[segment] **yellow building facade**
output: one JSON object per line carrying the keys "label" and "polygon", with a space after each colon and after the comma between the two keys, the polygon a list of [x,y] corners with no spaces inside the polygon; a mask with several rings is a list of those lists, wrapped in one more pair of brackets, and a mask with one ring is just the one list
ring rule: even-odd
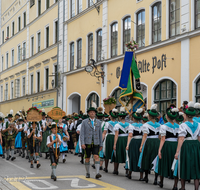
{"label": "yellow building facade", "polygon": [[[96,102],[98,106],[103,106],[103,99],[109,96],[119,97],[120,91],[118,87],[123,63],[124,53],[126,50],[125,44],[133,39],[139,43],[139,49],[135,52],[137,63],[141,76],[142,91],[148,109],[152,103],[157,103],[159,110],[163,113],[169,104],[174,102],[179,108],[184,100],[191,101],[189,100],[199,101],[200,87],[200,68],[198,55],[200,38],[200,1],[198,0],[106,0],[81,0],[68,0],[63,7],[64,13],[63,28],[64,28],[62,49],[63,54],[62,61],[60,63],[63,73],[62,92],[59,96],[59,106],[63,108],[69,114],[81,110],[85,112],[91,104],[92,100]],[[102,81],[86,72],[84,67],[88,65],[90,58],[94,59],[99,70],[103,70],[105,74]]]}
{"label": "yellow building facade", "polygon": [[1,40],[0,53],[1,57],[0,76],[0,112],[3,112],[5,116],[12,108],[15,113],[20,110],[24,109],[25,111],[32,106],[38,107],[39,109],[44,108],[47,113],[52,107],[56,106],[57,100],[57,90],[56,88],[57,80],[54,75],[57,71],[58,31],[58,4],[57,0],[2,0],[0,9],[1,11]]}

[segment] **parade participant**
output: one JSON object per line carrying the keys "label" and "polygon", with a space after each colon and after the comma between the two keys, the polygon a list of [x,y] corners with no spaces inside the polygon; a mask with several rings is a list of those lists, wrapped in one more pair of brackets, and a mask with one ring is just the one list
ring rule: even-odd
{"label": "parade participant", "polygon": [[[145,123],[142,127],[143,136],[140,148],[140,152],[141,152],[139,160],[138,165],[144,172],[145,170],[145,177],[140,181],[146,181],[144,182],[148,183],[148,174],[152,167],[152,163],[158,154],[159,143],[160,143],[159,139],[158,137],[160,128],[160,124],[156,122],[156,118],[157,118],[159,114],[157,111],[157,105],[155,104],[151,106],[151,109],[147,110],[148,115],[148,119],[149,121]],[[155,176],[154,185],[157,185],[157,179],[158,175],[156,173]]]}
{"label": "parade participant", "polygon": [[1,143],[2,141],[2,146],[3,152],[2,157],[4,160],[5,156],[5,154],[4,156],[5,152],[5,140],[3,132],[3,128],[4,122],[3,124],[4,116],[2,112],[0,112],[0,130],[2,139]]}
{"label": "parade participant", "polygon": [[108,171],[108,167],[109,159],[111,159],[113,149],[114,141],[114,129],[113,131],[114,126],[118,123],[116,120],[118,117],[118,110],[114,108],[114,109],[109,112],[111,120],[111,121],[106,122],[105,125],[103,134],[104,144],[105,163],[105,167],[104,170],[107,174]]}
{"label": "parade participant", "polygon": [[85,152],[85,162],[86,174],[86,178],[90,178],[90,160],[91,154],[93,154],[95,161],[96,175],[96,179],[100,178],[101,176],[101,174],[99,172],[100,163],[99,158],[99,151],[103,150],[102,149],[103,144],[102,141],[102,135],[101,122],[95,118],[97,110],[96,109],[96,105],[93,101],[92,105],[93,106],[89,108],[87,112],[89,116],[89,118],[84,120],[82,123],[81,127],[81,131],[80,136],[82,150],[83,148]]}
{"label": "parade participant", "polygon": [[121,107],[120,110],[119,114],[118,114],[120,122],[115,125],[113,130],[115,134],[114,141],[113,149],[113,153],[111,161],[114,162],[114,169],[113,174],[119,175],[117,174],[119,173],[118,171],[119,163],[125,163],[126,161],[126,149],[128,133],[127,133],[130,126],[130,124],[126,122],[125,123],[125,118],[127,115],[125,108],[126,107]]}
{"label": "parade participant", "polygon": [[33,123],[31,122],[29,122],[29,126],[27,131],[28,141],[29,145],[28,145],[30,153],[30,159],[31,163],[30,167],[33,168],[34,168],[33,163],[33,155],[35,152],[37,167],[38,168],[42,165],[39,162],[39,142],[41,142],[42,141],[41,130],[39,123],[35,122],[35,128],[33,128]]}
{"label": "parade participant", "polygon": [[173,190],[177,190],[178,178],[175,178],[173,177],[173,173],[171,169],[172,163],[173,165],[174,156],[176,152],[177,144],[177,140],[179,128],[179,125],[175,123],[175,120],[178,116],[178,112],[179,112],[178,108],[168,108],[166,111],[166,119],[168,122],[163,125],[161,125],[160,130],[161,139],[159,148],[158,152],[159,160],[160,158],[158,165],[158,173],[160,176],[160,181],[158,185],[162,188],[163,187],[163,183],[164,177],[167,178],[173,179],[174,178],[174,183]]}
{"label": "parade participant", "polygon": [[[11,162],[12,161],[17,158],[14,157],[14,149],[16,133],[17,129],[16,130],[15,124],[12,120],[13,116],[13,110],[10,110],[10,114],[8,114],[8,121],[5,122],[3,126],[3,132],[5,136],[5,140],[6,148],[7,157],[6,160],[9,160],[11,158]],[[11,156],[10,155],[10,148],[11,150]]]}
{"label": "parade participant", "polygon": [[59,155],[59,148],[61,144],[61,138],[59,134],[56,134],[56,124],[57,123],[53,122],[50,124],[49,122],[49,126],[51,129],[52,134],[47,137],[47,145],[49,149],[50,158],[51,162],[52,173],[51,174],[51,180],[52,178],[55,182],[57,179],[56,174],[56,170],[58,162],[58,156],[57,158],[55,154],[56,152],[56,141],[57,143],[57,155]]}
{"label": "parade participant", "polygon": [[142,126],[143,124],[139,122],[142,118],[142,114],[143,110],[142,108],[138,108],[135,113],[132,113],[132,118],[133,122],[128,129],[129,133],[126,150],[128,150],[129,164],[129,173],[128,178],[131,179],[131,177],[132,171],[136,172],[140,172],[140,181],[143,177],[143,173],[139,167],[138,166],[139,156],[140,154],[139,149],[141,144],[142,138]]}
{"label": "parade participant", "polygon": [[189,101],[188,105],[188,109],[187,107],[184,111],[186,115],[186,122],[182,123],[179,127],[179,135],[178,144],[175,156],[175,159],[178,160],[178,164],[179,168],[178,169],[179,173],[178,175],[180,179],[181,177],[181,189],[179,190],[184,190],[185,188],[185,181],[187,180],[194,179],[194,184],[195,190],[199,190],[200,169],[200,164],[199,160],[200,156],[200,124],[195,121],[193,121],[193,117],[196,115],[196,111],[194,107],[194,103]]}
{"label": "parade participant", "polygon": [[61,118],[60,120],[59,118],[58,129],[58,134],[60,135],[61,139],[60,149],[60,153],[62,153],[62,159],[64,164],[66,161],[65,157],[65,153],[69,152],[68,151],[68,147],[67,143],[69,140],[69,135],[67,131],[65,135],[64,130],[66,128],[66,124],[63,123]]}

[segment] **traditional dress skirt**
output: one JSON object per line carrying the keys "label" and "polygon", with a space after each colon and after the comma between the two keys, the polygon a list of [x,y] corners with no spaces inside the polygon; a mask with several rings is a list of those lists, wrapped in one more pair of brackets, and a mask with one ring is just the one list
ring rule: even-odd
{"label": "traditional dress skirt", "polygon": [[4,155],[3,154],[3,151],[1,143],[0,145],[0,156]]}
{"label": "traditional dress skirt", "polygon": [[186,138],[182,146],[179,157],[179,162],[178,164],[180,172],[180,178],[185,180],[196,179],[200,179],[200,144],[198,140],[188,140],[191,138]]}
{"label": "traditional dress skirt", "polygon": [[177,144],[178,144],[177,141],[165,141],[165,142],[162,149],[161,154],[162,152],[162,159],[159,159],[158,168],[158,174],[163,177],[168,178],[168,177],[172,179],[173,177],[173,171],[171,169],[174,159],[174,155],[176,154]]}
{"label": "traditional dress skirt", "polygon": [[113,151],[113,152],[112,156],[111,161],[117,163],[125,163],[126,161],[126,150],[127,142],[128,134],[124,134],[127,136],[120,136],[119,134],[116,146],[116,151]]}
{"label": "traditional dress skirt", "polygon": [[142,135],[140,138],[134,137],[131,139],[129,146],[128,154],[129,160],[129,170],[132,171],[136,172],[140,172],[142,170],[138,167],[138,163],[140,154],[139,150],[141,143],[142,139]]}
{"label": "traditional dress skirt", "polygon": [[22,148],[22,143],[21,136],[21,132],[18,132],[17,136],[16,134],[15,143],[15,148],[19,149]]}
{"label": "traditional dress skirt", "polygon": [[145,144],[142,157],[141,168],[143,170],[151,170],[153,166],[152,163],[157,156],[158,154],[158,152],[160,141],[158,138],[148,138],[145,143]]}
{"label": "traditional dress skirt", "polygon": [[41,144],[40,149],[41,149],[41,153],[48,153],[49,151],[49,149],[46,144],[47,144],[47,138],[50,134],[51,136],[51,130],[49,129],[50,130],[47,129],[44,133],[43,131],[43,135]]}
{"label": "traditional dress skirt", "polygon": [[110,159],[111,159],[112,154],[113,150],[114,140],[115,135],[113,134],[109,134],[106,136],[105,143],[104,153],[105,155],[105,159],[109,160]]}
{"label": "traditional dress skirt", "polygon": [[69,150],[74,149],[74,145],[72,136],[72,132],[70,131],[68,131],[70,138],[70,140],[68,142],[68,148],[71,149]]}

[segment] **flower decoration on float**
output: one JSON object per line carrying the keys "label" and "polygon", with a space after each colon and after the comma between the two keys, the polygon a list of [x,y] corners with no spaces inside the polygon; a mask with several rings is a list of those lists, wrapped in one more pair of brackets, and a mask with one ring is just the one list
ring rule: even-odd
{"label": "flower decoration on float", "polygon": [[139,44],[135,41],[133,40],[129,42],[126,44],[126,46],[128,50],[133,50],[131,51],[138,49],[139,48]]}
{"label": "flower decoration on float", "polygon": [[108,96],[108,98],[105,98],[103,101],[105,105],[117,104],[116,103],[116,99],[114,97]]}
{"label": "flower decoration on float", "polygon": [[41,113],[43,112],[36,107],[32,107],[30,108],[26,111],[27,113],[27,114],[32,110],[37,110],[35,111],[39,112],[39,114],[43,114]]}

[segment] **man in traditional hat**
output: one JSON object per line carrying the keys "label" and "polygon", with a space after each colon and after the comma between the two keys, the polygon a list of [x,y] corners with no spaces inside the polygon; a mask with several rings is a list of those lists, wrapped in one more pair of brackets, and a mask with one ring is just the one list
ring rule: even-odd
{"label": "man in traditional hat", "polygon": [[96,172],[96,179],[100,178],[101,176],[101,174],[99,172],[100,163],[99,158],[99,151],[101,151],[103,146],[102,137],[102,135],[101,122],[95,118],[97,110],[96,109],[96,105],[93,101],[92,105],[93,106],[89,108],[87,112],[89,116],[89,118],[84,120],[82,123],[80,137],[82,150],[83,148],[85,151],[85,162],[86,174],[86,178],[90,178],[90,159],[92,153],[94,155]]}

